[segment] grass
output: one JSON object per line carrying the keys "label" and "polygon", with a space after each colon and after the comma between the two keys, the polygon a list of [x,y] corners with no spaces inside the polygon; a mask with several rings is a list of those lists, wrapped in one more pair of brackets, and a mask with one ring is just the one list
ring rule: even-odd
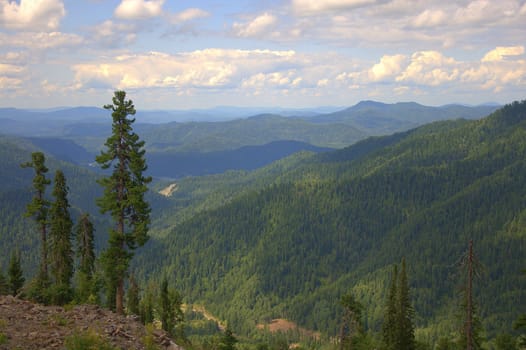
{"label": "grass", "polygon": [[114,347],[105,340],[99,335],[92,331],[88,331],[84,332],[76,332],[70,336],[65,339],[65,349],[68,350],[118,350],[118,348]]}

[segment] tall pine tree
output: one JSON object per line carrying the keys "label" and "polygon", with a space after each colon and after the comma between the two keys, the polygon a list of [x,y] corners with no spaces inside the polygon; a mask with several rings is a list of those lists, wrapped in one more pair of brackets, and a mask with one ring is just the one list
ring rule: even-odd
{"label": "tall pine tree", "polygon": [[349,293],[342,297],[341,303],[344,308],[344,314],[342,318],[342,323],[340,329],[340,350],[349,349],[353,349],[353,342],[356,336],[362,332],[361,321],[361,316],[363,307],[355,298],[353,294]]}
{"label": "tall pine tree", "polygon": [[51,182],[45,176],[49,169],[45,165],[45,155],[41,152],[32,152],[32,160],[33,161],[21,164],[22,168],[30,167],[34,169],[35,175],[33,179],[33,183],[34,195],[32,201],[27,205],[27,209],[25,215],[28,217],[34,217],[39,229],[41,237],[41,256],[39,273],[36,280],[37,288],[37,293],[41,294],[43,289],[47,288],[49,282],[48,269],[48,259],[47,234],[48,216],[49,202],[44,197],[46,188]]}
{"label": "tall pine tree", "polygon": [[414,350],[416,345],[415,341],[413,320],[414,314],[414,310],[411,304],[405,259],[403,257],[401,264],[401,270],[399,276],[397,292],[398,292],[397,301],[397,314],[398,334],[397,349]]}
{"label": "tall pine tree", "polygon": [[385,349],[390,350],[414,350],[416,347],[413,322],[414,310],[411,304],[409,285],[407,275],[405,257],[401,263],[401,269],[398,273],[398,266],[394,265],[388,296],[384,318],[384,322],[382,326],[382,335]]}
{"label": "tall pine tree", "polygon": [[95,267],[94,233],[94,228],[88,213],[87,215],[86,213],[81,215],[75,229],[76,235],[76,254],[78,261],[78,265],[76,279],[77,283],[76,294],[76,298],[78,302],[86,302],[90,301],[90,298],[96,294],[96,286],[93,278]]}
{"label": "tall pine tree", "polygon": [[136,113],[132,100],[126,100],[126,93],[122,91],[116,91],[113,98],[113,104],[104,106],[105,109],[112,111],[112,133],[105,143],[106,149],[95,159],[105,170],[113,166],[113,170],[111,176],[103,178],[98,182],[104,187],[104,195],[97,201],[102,213],[110,212],[116,226],[109,232],[109,245],[102,258],[107,284],[107,291],[110,308],[115,308],[118,314],[123,314],[124,282],[134,249],[145,244],[148,239],[148,228],[150,221],[150,206],[144,199],[144,194],[147,190],[147,184],[151,181],[151,177],[146,177],[142,174],[147,168],[145,161],[144,141],[139,141],[139,136],[133,132],[132,125],[136,119],[128,118]]}
{"label": "tall pine tree", "polygon": [[71,301],[73,294],[71,286],[71,279],[74,271],[73,262],[73,253],[71,240],[73,223],[70,216],[69,209],[70,206],[67,197],[69,189],[66,184],[65,176],[61,170],[57,170],[55,174],[54,187],[52,194],[54,198],[50,210],[50,230],[49,234],[50,244],[50,266],[54,284],[51,294],[52,302],[61,305]]}

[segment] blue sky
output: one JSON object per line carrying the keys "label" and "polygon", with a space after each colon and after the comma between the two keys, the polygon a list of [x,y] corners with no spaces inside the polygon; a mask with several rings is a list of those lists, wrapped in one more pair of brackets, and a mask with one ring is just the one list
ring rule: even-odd
{"label": "blue sky", "polygon": [[0,0],[0,107],[39,108],[62,106],[99,106],[110,102],[114,89],[125,89],[138,109],[180,109],[222,106],[278,106],[282,107],[349,106],[367,98],[384,102],[413,101],[429,105],[456,103],[478,104],[488,102],[505,103],[526,98],[526,1],[510,0],[427,0],[296,0],[236,1],[201,0],[191,1],[146,0]]}

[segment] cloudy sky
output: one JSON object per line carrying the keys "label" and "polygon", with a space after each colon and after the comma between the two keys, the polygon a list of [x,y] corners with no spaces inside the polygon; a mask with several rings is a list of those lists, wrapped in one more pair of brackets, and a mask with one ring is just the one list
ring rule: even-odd
{"label": "cloudy sky", "polygon": [[256,0],[234,1],[204,0],[0,0],[0,107],[38,108],[58,106],[100,106],[109,102],[115,89],[125,89],[138,109],[179,109],[221,106],[279,106],[283,107],[348,106],[367,99],[385,102],[414,101],[431,106],[457,102],[472,104],[491,102],[505,103],[526,98],[526,0]]}

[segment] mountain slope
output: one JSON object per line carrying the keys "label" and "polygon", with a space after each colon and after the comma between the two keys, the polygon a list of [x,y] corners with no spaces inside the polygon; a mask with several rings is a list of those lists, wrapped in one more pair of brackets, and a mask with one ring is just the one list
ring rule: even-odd
{"label": "mountain slope", "polygon": [[484,323],[490,335],[498,331],[511,329],[511,323],[520,311],[515,308],[526,296],[525,280],[520,277],[526,245],[526,157],[526,102],[506,106],[483,120],[434,123],[402,134],[369,140],[330,155],[322,155],[307,164],[281,176],[280,184],[246,194],[220,208],[201,213],[177,226],[149,252],[145,251],[136,259],[144,274],[165,271],[175,278],[184,295],[191,301],[199,301],[239,330],[248,333],[253,332],[253,325],[263,320],[282,317],[291,319],[308,328],[335,335],[338,325],[338,299],[351,289],[366,307],[366,322],[374,331],[379,329],[390,266],[405,256],[410,267],[410,277],[418,326],[433,336],[448,334],[456,328],[452,315],[458,290],[455,263],[465,250],[469,239],[474,239],[476,252],[488,271],[476,291]]}
{"label": "mountain slope", "polygon": [[406,130],[435,121],[459,119],[477,119],[485,116],[496,110],[498,106],[481,106],[471,107],[459,105],[449,105],[438,107],[425,106],[412,102],[403,102],[392,104],[388,104],[372,101],[363,101],[354,106],[337,112],[310,118],[308,120],[313,122],[334,123],[344,123],[355,127],[371,135],[383,135]]}

